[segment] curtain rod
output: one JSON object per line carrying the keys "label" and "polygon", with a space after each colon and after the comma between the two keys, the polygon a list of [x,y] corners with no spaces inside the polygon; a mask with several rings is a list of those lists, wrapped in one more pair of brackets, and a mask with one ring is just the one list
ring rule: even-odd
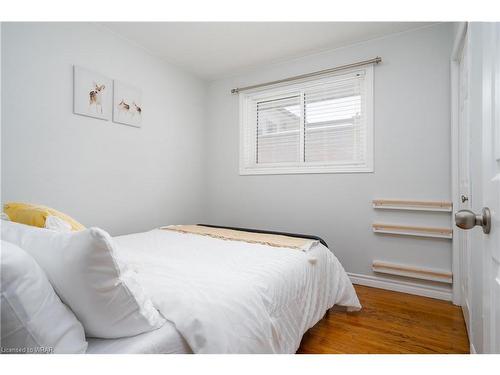
{"label": "curtain rod", "polygon": [[376,58],[371,59],[353,63],[335,67],[310,73],[300,75],[287,78],[254,85],[239,88],[235,88],[231,90],[231,94],[236,94],[242,91],[248,90],[261,87],[273,85],[286,82],[293,81],[316,76],[330,73],[346,69],[353,68],[366,65],[375,64],[382,62],[382,58],[377,56]]}

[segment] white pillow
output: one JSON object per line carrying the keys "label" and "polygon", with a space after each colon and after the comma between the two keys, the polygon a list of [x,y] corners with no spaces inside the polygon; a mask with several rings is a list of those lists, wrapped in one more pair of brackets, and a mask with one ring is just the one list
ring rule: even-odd
{"label": "white pillow", "polygon": [[50,215],[46,218],[44,227],[47,229],[56,231],[61,232],[71,232],[72,228],[71,224],[60,218],[59,217]]}
{"label": "white pillow", "polygon": [[0,328],[2,353],[85,353],[87,345],[83,328],[69,308],[63,304],[54,291],[44,272],[32,257],[19,247],[8,242],[1,241],[1,323]]}
{"label": "white pillow", "polygon": [[118,264],[112,238],[104,230],[92,228],[76,232],[62,233],[11,222],[4,222],[2,226],[2,239],[17,244],[33,256],[38,263],[45,271],[52,285],[62,301],[68,305],[82,324],[88,337],[115,338],[137,335],[160,327],[165,321],[146,296],[135,278],[135,274],[124,266]]}

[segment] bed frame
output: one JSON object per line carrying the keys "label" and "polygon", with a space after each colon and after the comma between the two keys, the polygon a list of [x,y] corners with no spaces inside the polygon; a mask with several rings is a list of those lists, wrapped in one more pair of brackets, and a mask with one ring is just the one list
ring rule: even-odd
{"label": "bed frame", "polygon": [[198,225],[207,227],[218,228],[242,231],[256,233],[270,234],[287,236],[291,237],[302,238],[310,239],[319,241],[323,245],[328,248],[327,242],[320,237],[312,235],[300,234],[284,232],[272,231],[256,229],[245,228],[235,227],[222,226],[218,225],[204,224],[196,224]]}

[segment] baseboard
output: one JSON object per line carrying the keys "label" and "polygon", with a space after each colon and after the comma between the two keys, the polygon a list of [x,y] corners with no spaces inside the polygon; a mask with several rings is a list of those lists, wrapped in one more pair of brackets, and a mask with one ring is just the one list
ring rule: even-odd
{"label": "baseboard", "polygon": [[388,279],[376,276],[372,276],[352,273],[348,273],[352,283],[355,284],[395,291],[427,297],[448,301],[452,301],[452,291],[444,287],[424,285],[413,282]]}

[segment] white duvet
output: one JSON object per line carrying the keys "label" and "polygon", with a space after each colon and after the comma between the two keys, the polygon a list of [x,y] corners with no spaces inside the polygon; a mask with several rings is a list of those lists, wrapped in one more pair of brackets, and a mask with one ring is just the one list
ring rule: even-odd
{"label": "white duvet", "polygon": [[316,245],[308,252],[233,241],[226,241],[209,237],[156,229],[142,233],[116,237],[120,258],[137,272],[138,278],[162,315],[173,323],[195,353],[295,353],[305,332],[322,318],[327,309],[336,304],[356,310],[361,307],[353,287],[343,268],[331,251],[321,244]]}

